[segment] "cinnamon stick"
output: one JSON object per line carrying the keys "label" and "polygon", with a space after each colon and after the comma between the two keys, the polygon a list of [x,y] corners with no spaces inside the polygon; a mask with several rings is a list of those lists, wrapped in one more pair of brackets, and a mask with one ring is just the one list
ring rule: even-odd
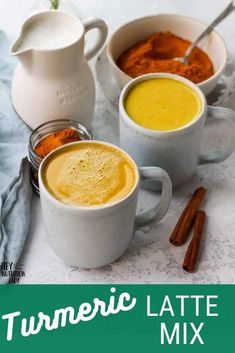
{"label": "cinnamon stick", "polygon": [[206,189],[203,187],[199,187],[199,188],[195,190],[193,196],[186,206],[181,215],[171,235],[170,240],[171,243],[176,246],[182,246],[185,242],[187,238],[190,228],[195,217],[197,211],[200,207],[204,199],[206,193]]}
{"label": "cinnamon stick", "polygon": [[183,269],[189,273],[193,273],[194,272],[197,261],[200,245],[203,233],[203,230],[206,218],[206,214],[205,212],[200,210],[201,211],[197,211],[195,221],[194,230],[194,234],[187,251],[185,257],[183,264]]}

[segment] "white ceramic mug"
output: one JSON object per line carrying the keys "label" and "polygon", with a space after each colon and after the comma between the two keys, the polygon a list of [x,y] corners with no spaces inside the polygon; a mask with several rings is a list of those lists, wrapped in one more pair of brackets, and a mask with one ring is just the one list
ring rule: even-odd
{"label": "white ceramic mug", "polygon": [[[138,166],[148,166],[146,165],[158,166],[166,170],[170,177],[174,187],[183,183],[192,177],[196,171],[197,166],[203,164],[207,164],[220,162],[228,158],[234,150],[234,142],[235,123],[234,112],[230,109],[219,107],[211,107],[207,106],[206,100],[202,91],[192,82],[180,76],[168,74],[149,74],[137,78],[126,85],[121,93],[119,105],[120,117],[120,146],[134,159]],[[131,88],[140,82],[154,78],[170,78],[182,82],[193,89],[197,94],[201,100],[203,109],[199,116],[186,126],[175,130],[167,131],[157,131],[144,128],[133,121],[127,114],[124,107],[125,98]],[[206,119],[223,119],[230,125],[231,139],[221,150],[217,150],[202,154],[200,152],[203,129]],[[159,189],[158,184],[151,184],[154,188]]]}
{"label": "white ceramic mug", "polygon": [[[135,186],[126,197],[117,202],[97,207],[82,207],[64,204],[53,197],[47,189],[43,180],[45,167],[50,159],[59,151],[63,151],[68,145],[59,148],[48,155],[43,161],[39,170],[39,178],[40,196],[45,230],[51,247],[57,255],[69,265],[77,266],[85,268],[97,268],[108,264],[120,257],[127,248],[134,234],[136,228],[147,225],[153,222],[158,222],[164,217],[168,210],[172,195],[172,187],[170,179],[166,172],[160,168],[154,167],[142,168],[138,169],[134,161],[122,150],[132,164],[137,176]],[[150,210],[136,216],[137,203],[140,186],[140,179],[151,181],[157,181],[162,183],[162,194],[159,202]],[[102,142],[95,141],[96,145],[98,143],[113,147],[120,150],[118,147]],[[70,145],[81,144],[85,141],[70,144]],[[94,141],[86,141],[85,143],[94,143]]]}

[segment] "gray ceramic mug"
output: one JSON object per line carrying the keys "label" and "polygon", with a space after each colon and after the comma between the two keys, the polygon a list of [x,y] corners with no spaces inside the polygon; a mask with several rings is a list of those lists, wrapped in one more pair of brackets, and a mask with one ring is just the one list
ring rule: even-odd
{"label": "gray ceramic mug", "polygon": [[[169,177],[165,171],[160,168],[155,167],[137,168],[136,164],[126,153],[115,146],[104,142],[94,141],[81,141],[60,147],[49,154],[43,161],[40,166],[39,173],[40,196],[44,226],[50,246],[54,251],[62,260],[69,265],[87,268],[95,268],[107,265],[121,256],[128,246],[137,229],[152,223],[159,222],[166,214],[170,205],[172,194],[172,186]],[[94,142],[117,149],[123,153],[132,165],[136,175],[136,182],[132,190],[122,199],[113,203],[96,206],[85,207],[65,204],[58,200],[49,192],[44,179],[45,168],[52,158],[57,154],[64,151],[72,145],[80,145],[84,143],[94,144]],[[157,196],[157,201],[155,206],[144,212],[136,215],[137,201],[140,188],[140,180],[157,181],[162,184],[162,191],[160,199]]]}
{"label": "gray ceramic mug", "polygon": [[[234,139],[235,123],[234,112],[230,109],[219,107],[211,107],[207,106],[205,97],[201,90],[192,82],[182,77],[174,75],[173,74],[150,74],[139,77],[133,80],[124,87],[121,94],[119,103],[120,125],[120,146],[133,157],[138,166],[145,166],[150,165],[160,167],[167,171],[172,181],[173,186],[175,187],[183,183],[192,177],[196,171],[197,166],[203,164],[207,164],[220,162],[228,158],[233,152],[235,143]],[[144,128],[133,121],[126,112],[124,106],[124,102],[129,90],[139,82],[155,78],[170,78],[182,82],[193,89],[202,101],[202,111],[197,118],[193,120],[190,124],[176,130],[164,131],[157,131]],[[221,149],[202,154],[200,152],[203,129],[205,122],[207,118],[212,119],[224,119],[230,126],[231,138],[228,144]],[[152,188],[159,189],[159,184],[151,184]]]}

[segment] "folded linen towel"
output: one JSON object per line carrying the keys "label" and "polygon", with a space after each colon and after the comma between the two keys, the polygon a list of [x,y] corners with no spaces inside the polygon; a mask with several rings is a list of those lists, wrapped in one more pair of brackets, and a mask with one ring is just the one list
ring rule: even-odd
{"label": "folded linen towel", "polygon": [[1,270],[7,262],[13,263],[11,270],[15,269],[23,248],[29,228],[30,222],[30,207],[32,196],[32,190],[29,178],[29,164],[25,156],[27,152],[27,146],[30,133],[29,129],[17,115],[12,106],[10,95],[10,87],[12,75],[15,65],[15,60],[9,56],[9,46],[8,41],[4,33],[0,31],[0,284],[9,282],[9,276],[4,276]]}

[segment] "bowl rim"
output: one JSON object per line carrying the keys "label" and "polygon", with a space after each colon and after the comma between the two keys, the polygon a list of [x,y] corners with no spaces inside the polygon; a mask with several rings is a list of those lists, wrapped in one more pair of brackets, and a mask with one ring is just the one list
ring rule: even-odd
{"label": "bowl rim", "polygon": [[[201,25],[206,27],[208,24],[202,21],[190,16],[171,13],[158,13],[160,14],[151,15],[140,17],[125,23],[117,28],[111,35],[108,41],[106,50],[108,59],[112,66],[124,77],[129,80],[132,80],[133,78],[120,69],[114,59],[111,50],[111,44],[114,37],[120,30],[136,22],[139,22],[153,18],[164,17],[174,17],[178,18],[187,19],[193,22]],[[202,83],[197,84],[198,87],[204,87],[204,86],[220,76],[223,72],[227,64],[228,60],[228,49],[224,39],[223,38],[215,29],[211,33],[216,35],[217,39],[219,39],[223,47],[224,47],[225,55],[223,62],[218,70],[211,77],[206,80],[201,82]]]}

